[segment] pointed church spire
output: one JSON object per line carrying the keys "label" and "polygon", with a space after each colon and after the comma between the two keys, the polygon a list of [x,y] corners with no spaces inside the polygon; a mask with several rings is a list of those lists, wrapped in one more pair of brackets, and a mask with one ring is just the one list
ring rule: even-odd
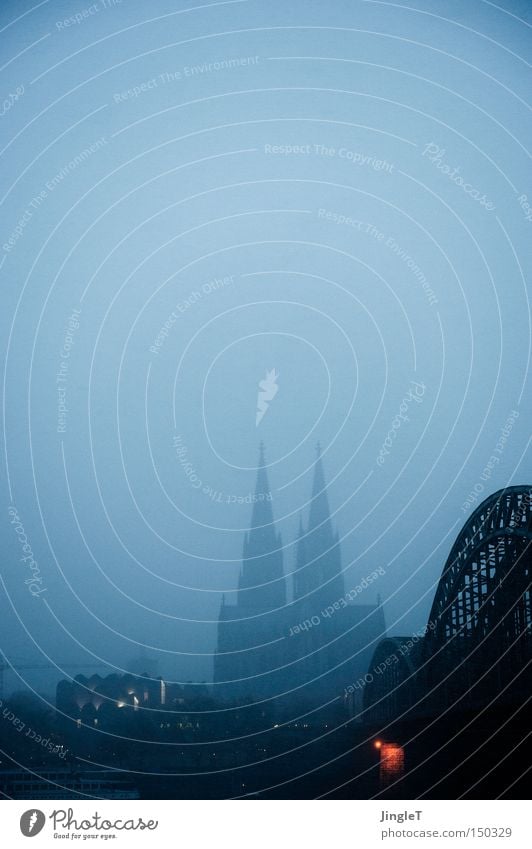
{"label": "pointed church spire", "polygon": [[298,573],[298,587],[306,586],[308,592],[318,587],[323,587],[320,598],[326,604],[339,599],[344,593],[339,540],[338,534],[333,531],[320,446],[319,442],[316,449],[317,454],[315,466],[307,532],[305,536],[304,558],[307,564]]}
{"label": "pointed church spire", "polygon": [[264,445],[261,441],[259,448],[259,458],[251,518],[250,529],[244,540],[242,567],[239,580],[239,594],[240,602],[249,606],[272,608],[283,605],[286,600],[286,588],[284,580],[282,546],[281,538],[275,529],[272,505],[272,495],[269,484],[265,459]]}
{"label": "pointed church spire", "polygon": [[260,528],[268,525],[273,525],[273,513],[271,504],[272,498],[266,467],[265,458],[264,443],[261,441],[259,448],[259,460],[257,470],[257,474],[250,529]]}
{"label": "pointed church spire", "polygon": [[322,534],[330,535],[332,543],[332,529],[330,521],[330,513],[321,454],[321,450],[319,441],[316,448],[317,454],[315,466],[309,517],[309,532],[314,530],[319,527]]}

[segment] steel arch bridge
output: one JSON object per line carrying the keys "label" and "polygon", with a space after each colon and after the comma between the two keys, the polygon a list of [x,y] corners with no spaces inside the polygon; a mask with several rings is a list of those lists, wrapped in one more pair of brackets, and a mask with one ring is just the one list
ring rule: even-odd
{"label": "steel arch bridge", "polygon": [[498,690],[510,696],[515,688],[511,680],[518,678],[532,658],[532,618],[531,595],[532,545],[532,486],[512,486],[492,494],[475,510],[458,535],[443,570],[430,613],[420,658],[425,686],[430,689],[445,681],[438,689],[437,701],[450,704],[460,698],[463,707],[484,704]]}
{"label": "steel arch bridge", "polygon": [[366,677],[363,698],[363,713],[366,720],[375,723],[383,723],[405,714],[410,708],[414,700],[416,673],[416,655],[419,651],[420,643],[416,644],[413,652],[411,649],[412,641],[409,636],[403,637],[386,637],[377,645]]}
{"label": "steel arch bridge", "polygon": [[422,714],[438,714],[444,709],[471,710],[486,706],[495,698],[501,703],[524,703],[531,690],[532,676],[527,673],[532,657],[532,616],[531,593],[532,551],[532,486],[512,486],[492,494],[472,513],[456,539],[442,572],[423,637],[406,653],[407,638],[387,638],[376,647],[368,677],[370,681],[364,692],[364,704],[367,720],[373,722]]}

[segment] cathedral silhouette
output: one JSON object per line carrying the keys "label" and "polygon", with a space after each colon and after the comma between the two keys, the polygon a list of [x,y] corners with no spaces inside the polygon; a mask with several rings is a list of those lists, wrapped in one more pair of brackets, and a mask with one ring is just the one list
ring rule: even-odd
{"label": "cathedral silhouette", "polygon": [[321,453],[318,445],[307,527],[300,521],[296,552],[296,564],[291,576],[291,594],[284,568],[282,539],[275,526],[263,445],[261,443],[250,529],[245,535],[236,604],[230,605],[223,598],[219,615],[217,647],[214,658],[214,681],[217,695],[231,701],[275,699],[286,703],[297,702],[320,704],[343,696],[344,690],[366,674],[376,644],[386,636],[383,611],[380,603],[358,603],[353,600],[360,594],[375,598],[370,576],[355,588],[345,592],[339,536],[332,524]]}

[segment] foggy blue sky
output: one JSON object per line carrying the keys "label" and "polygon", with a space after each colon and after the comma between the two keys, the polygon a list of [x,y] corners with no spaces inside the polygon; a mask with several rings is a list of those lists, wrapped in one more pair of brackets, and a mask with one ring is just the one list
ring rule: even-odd
{"label": "foggy blue sky", "polygon": [[[359,601],[371,603],[381,594],[389,634],[409,634],[425,624],[446,555],[467,515],[461,508],[476,484],[485,486],[480,499],[507,484],[530,483],[529,309],[532,185],[529,148],[530,4],[523,2],[417,2],[414,6],[377,2],[240,2],[197,4],[164,1],[110,3],[21,2],[0,5],[2,100],[24,87],[2,115],[1,343],[5,368],[2,466],[2,610],[0,646],[8,658],[76,662],[102,660],[121,669],[145,646],[162,673],[177,680],[210,679],[221,595],[234,598],[245,530],[249,525],[259,442],[264,440],[276,527],[282,533],[285,573],[293,571],[299,515],[308,516],[316,441],[321,443],[331,509],[340,534],[346,589],[381,565],[386,572]],[[47,591],[34,598],[7,508],[16,507]],[[258,427],[255,423],[258,384],[274,368],[279,389]],[[404,417],[382,465],[376,460],[403,402]],[[61,357],[72,311],[80,310],[68,359]],[[58,434],[58,386],[66,393],[65,431]],[[474,198],[443,170],[446,165],[478,193]],[[517,411],[500,453],[493,454],[511,412]],[[498,458],[485,481],[480,478],[492,455]],[[188,477],[174,445],[185,447]],[[87,15],[69,26],[57,25],[85,10]],[[416,382],[421,397],[404,402]],[[43,688],[43,679],[28,672],[28,681]],[[61,362],[69,364],[58,385]]]}

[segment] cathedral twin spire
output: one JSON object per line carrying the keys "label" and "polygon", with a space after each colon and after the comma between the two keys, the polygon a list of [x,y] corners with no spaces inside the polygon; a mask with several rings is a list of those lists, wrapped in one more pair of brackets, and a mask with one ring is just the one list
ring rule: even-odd
{"label": "cathedral twin spire", "polygon": [[[242,566],[239,581],[238,605],[262,611],[277,609],[285,605],[287,596],[283,565],[282,540],[275,528],[272,505],[272,495],[268,480],[263,443],[261,441],[250,528],[244,539]],[[308,526],[305,531],[301,518],[296,555],[296,571],[294,575],[294,600],[318,593],[322,599],[337,598],[343,594],[343,586],[338,535],[333,532],[320,448],[318,443],[309,514]]]}

